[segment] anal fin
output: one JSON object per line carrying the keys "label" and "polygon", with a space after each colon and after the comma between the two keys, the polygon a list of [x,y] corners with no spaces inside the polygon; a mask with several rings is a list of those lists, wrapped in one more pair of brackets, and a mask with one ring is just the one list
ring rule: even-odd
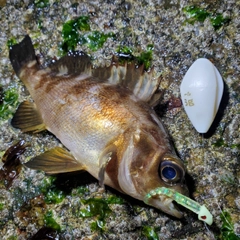
{"label": "anal fin", "polygon": [[23,101],[19,106],[11,122],[11,123],[13,127],[21,129],[24,132],[38,132],[42,131],[46,129],[41,116],[37,110],[36,107],[35,103],[28,101]]}
{"label": "anal fin", "polygon": [[82,164],[77,161],[70,152],[60,147],[56,147],[34,158],[25,164],[26,167],[37,170],[41,170],[48,174],[55,174],[67,172],[71,172],[81,170],[86,170],[86,167]]}

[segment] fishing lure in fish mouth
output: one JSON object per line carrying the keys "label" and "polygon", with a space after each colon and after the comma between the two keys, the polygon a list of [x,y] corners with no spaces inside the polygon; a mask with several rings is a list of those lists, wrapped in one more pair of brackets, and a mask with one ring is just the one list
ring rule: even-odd
{"label": "fishing lure in fish mouth", "polygon": [[156,196],[163,195],[167,196],[174,200],[179,204],[187,208],[197,214],[198,214],[198,219],[205,222],[209,225],[211,225],[213,221],[213,216],[205,206],[206,205],[201,205],[199,204],[195,201],[187,197],[172,189],[170,189],[165,187],[161,187],[150,191],[146,196],[145,195],[144,202],[147,204],[149,204],[149,199]]}
{"label": "fishing lure in fish mouth", "polygon": [[[56,147],[43,153],[24,164],[28,168],[44,171],[48,174],[56,174],[81,170],[87,171],[98,180],[101,185],[107,185],[134,198],[143,201],[146,194],[152,190],[166,187],[188,196],[188,190],[185,181],[185,168],[183,162],[177,157],[166,130],[153,108],[158,102],[161,96],[159,92],[160,77],[155,75],[153,69],[145,73],[144,66],[136,67],[135,63],[121,63],[114,61],[107,67],[93,68],[90,57],[82,52],[70,52],[44,69],[36,59],[35,51],[30,36],[25,36],[24,40],[10,48],[9,55],[14,71],[28,89],[33,101],[25,101],[20,104],[11,122],[12,126],[20,129],[24,132],[39,132],[47,129],[60,140],[64,147]],[[149,200],[149,205],[178,218],[183,217],[183,213],[176,208],[169,196],[162,195],[157,199],[153,197]]]}

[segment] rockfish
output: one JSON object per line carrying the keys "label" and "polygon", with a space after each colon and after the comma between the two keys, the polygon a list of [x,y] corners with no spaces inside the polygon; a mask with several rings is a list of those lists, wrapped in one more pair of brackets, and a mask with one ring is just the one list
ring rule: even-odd
{"label": "rockfish", "polygon": [[[123,193],[143,201],[145,196],[152,190],[161,187],[167,187],[187,196],[188,192],[185,182],[185,169],[181,160],[177,157],[162,123],[152,108],[159,98],[157,90],[159,85],[160,78],[153,77],[153,71],[144,72],[144,66],[136,67],[134,63],[122,65],[113,61],[111,65],[107,67],[93,68],[89,57],[82,52],[72,52],[56,61],[44,70],[38,63],[30,37],[26,36],[22,42],[11,47],[9,55],[14,70],[17,76],[23,81],[30,93],[33,101],[25,101],[20,104],[12,120],[13,127],[19,128],[24,132],[38,132],[46,129],[55,135],[66,148],[56,147],[34,158],[25,164],[27,167],[38,170],[42,170],[49,174],[54,174],[82,170],[86,171],[99,180],[100,184],[105,184]],[[182,217],[182,213],[168,196],[158,195],[151,198],[148,204],[178,218]]]}

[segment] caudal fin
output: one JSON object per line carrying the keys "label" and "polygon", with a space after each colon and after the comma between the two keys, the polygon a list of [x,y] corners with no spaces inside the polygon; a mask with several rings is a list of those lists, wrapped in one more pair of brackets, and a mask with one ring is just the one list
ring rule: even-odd
{"label": "caudal fin", "polygon": [[36,60],[35,50],[34,50],[31,39],[27,34],[24,39],[18,44],[14,45],[10,48],[9,55],[10,60],[13,68],[18,77],[20,73],[22,68],[28,63],[32,61]]}

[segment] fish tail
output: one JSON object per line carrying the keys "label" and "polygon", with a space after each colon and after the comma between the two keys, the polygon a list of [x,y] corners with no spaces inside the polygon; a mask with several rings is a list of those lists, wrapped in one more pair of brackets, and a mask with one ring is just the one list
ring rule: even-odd
{"label": "fish tail", "polygon": [[20,76],[21,71],[25,65],[33,61],[36,61],[36,57],[34,48],[31,40],[29,36],[27,34],[24,39],[18,44],[15,45],[10,48],[9,55],[10,60],[14,70],[18,77]]}

